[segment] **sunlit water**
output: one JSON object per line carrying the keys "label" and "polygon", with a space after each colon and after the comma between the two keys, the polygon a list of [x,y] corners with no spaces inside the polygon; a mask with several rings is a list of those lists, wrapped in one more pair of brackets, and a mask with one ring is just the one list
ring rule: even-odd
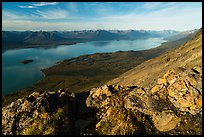
{"label": "sunlit water", "polygon": [[[156,38],[152,38],[144,40],[137,40],[129,41],[131,40],[109,41],[98,41],[92,42],[80,43],[73,45],[66,45],[58,46],[50,48],[34,48],[20,49],[16,49],[8,50],[2,53],[2,94],[5,95],[16,91],[17,90],[28,87],[43,78],[43,73],[42,75],[41,69],[50,67],[58,61],[71,58],[76,57],[80,55],[97,53],[110,52],[121,51],[136,50],[140,50],[149,49],[160,45],[164,40]],[[20,62],[28,59],[32,59],[35,61],[28,64],[21,64]]]}

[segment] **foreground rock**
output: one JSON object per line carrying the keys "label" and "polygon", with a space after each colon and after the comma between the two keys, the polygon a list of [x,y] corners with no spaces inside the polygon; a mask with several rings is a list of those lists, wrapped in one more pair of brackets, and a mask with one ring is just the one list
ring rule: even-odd
{"label": "foreground rock", "polygon": [[85,129],[93,123],[94,119],[93,110],[86,108],[85,104],[85,100],[88,94],[89,93],[75,94],[68,94],[68,90],[60,90],[58,91],[48,91],[41,94],[35,92],[25,98],[19,99],[7,106],[2,108],[2,134],[7,135],[36,135],[59,134],[79,134]]}
{"label": "foreground rock", "polygon": [[136,134],[202,134],[202,117],[201,119],[202,111],[202,70],[201,66],[196,66],[190,70],[182,68],[178,68],[167,72],[162,78],[158,79],[158,83],[151,89],[134,86],[128,87],[123,87],[119,85],[105,85],[101,87],[92,89],[86,101],[87,106],[90,107],[96,108],[100,111],[97,113],[99,121],[95,127],[99,134],[114,135],[121,134],[119,135]]}
{"label": "foreground rock", "polygon": [[202,112],[202,67],[200,66],[196,66],[190,70],[185,69],[184,67],[180,67],[176,69],[169,71],[160,79],[158,79],[158,84],[152,88],[151,92],[155,95],[156,94],[158,95],[160,99],[164,100],[168,98],[171,103],[177,108],[181,111],[190,113],[193,115],[195,115]]}

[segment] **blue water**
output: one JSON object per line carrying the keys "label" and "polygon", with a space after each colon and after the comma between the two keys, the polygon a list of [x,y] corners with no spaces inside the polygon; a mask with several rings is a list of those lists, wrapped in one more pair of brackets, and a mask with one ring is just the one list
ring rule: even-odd
{"label": "blue water", "polygon": [[[30,86],[38,81],[43,78],[43,73],[39,70],[53,66],[57,62],[61,60],[67,59],[81,55],[88,54],[108,52],[122,51],[135,50],[140,50],[149,49],[158,46],[165,41],[161,39],[157,38],[151,38],[149,39],[135,40],[105,41],[98,41],[92,42],[80,43],[73,45],[60,45],[55,47],[47,48],[39,48],[15,49],[7,50],[2,53],[2,94],[5,95]],[[32,59],[35,61],[28,64],[21,64],[20,62],[28,59]]]}

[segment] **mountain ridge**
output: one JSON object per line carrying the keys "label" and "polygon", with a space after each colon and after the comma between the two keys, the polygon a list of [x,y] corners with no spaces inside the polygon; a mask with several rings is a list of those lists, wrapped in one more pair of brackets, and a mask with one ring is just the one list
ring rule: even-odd
{"label": "mountain ridge", "polygon": [[127,40],[144,39],[152,37],[163,37],[178,34],[178,32],[176,31],[141,31],[137,30],[121,31],[100,30],[99,30],[85,30],[81,31],[2,31],[2,37],[3,47],[4,49],[15,48],[36,47],[48,47],[54,45],[70,45],[82,42],[92,41],[109,40]]}

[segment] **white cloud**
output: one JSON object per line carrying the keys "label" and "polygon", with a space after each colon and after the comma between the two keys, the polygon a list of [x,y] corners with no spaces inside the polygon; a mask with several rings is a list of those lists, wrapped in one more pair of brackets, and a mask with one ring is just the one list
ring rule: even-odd
{"label": "white cloud", "polygon": [[10,30],[23,31],[28,30],[33,31],[37,31],[41,30],[50,31],[56,30],[63,31],[76,30],[93,29],[101,29],[101,27],[105,27],[103,28],[106,29],[108,28],[105,26],[110,26],[110,27],[114,24],[110,23],[108,23],[102,22],[103,23],[91,22],[83,22],[79,23],[61,22],[46,22],[22,20],[16,20],[12,21],[8,20],[3,20],[2,23],[3,30]]}
{"label": "white cloud", "polygon": [[34,8],[43,6],[54,5],[58,4],[58,2],[41,2],[33,4],[26,6],[17,6],[20,8]]}
{"label": "white cloud", "polygon": [[142,6],[145,10],[149,10],[153,9],[157,10],[158,8],[158,10],[162,9],[169,8],[180,5],[183,5],[183,3],[173,2],[144,2],[146,3]]}
{"label": "white cloud", "polygon": [[[48,22],[32,21],[18,20],[14,21],[4,20],[2,22],[2,26],[4,30],[13,30],[22,31],[26,30],[37,31],[42,30],[47,31],[51,31],[55,30],[64,31],[78,30],[91,29],[95,30],[96,29],[119,29],[123,30],[134,29],[157,30],[171,29],[178,30],[189,30],[197,28],[199,28],[202,26],[201,19],[200,20],[200,24],[196,19],[196,18],[200,18],[198,14],[197,16],[196,16],[192,19],[196,21],[189,22],[189,20],[187,23],[187,19],[183,18],[178,17],[167,19],[169,18],[165,18],[162,20],[154,19],[154,17],[152,17],[146,16],[149,18],[144,18],[140,17],[134,18],[130,16],[123,19],[124,20],[119,22],[119,18],[118,21],[106,20],[100,19],[95,21],[69,22]],[[178,18],[180,18],[181,19],[179,21]],[[177,20],[176,22],[174,21]]]}
{"label": "white cloud", "polygon": [[55,9],[51,10],[43,11],[37,10],[35,14],[36,14],[44,19],[64,19],[68,18],[68,12],[64,10],[60,9]]}
{"label": "white cloud", "polygon": [[26,15],[24,15],[17,13],[12,12],[4,10],[2,10],[2,19],[21,19],[26,18]]}
{"label": "white cloud", "polygon": [[32,5],[35,6],[41,6],[54,5],[58,4],[58,2],[40,2]]}
{"label": "white cloud", "polygon": [[[67,5],[73,9],[68,11],[64,9],[58,9],[58,8],[51,10],[36,10],[32,17],[24,17],[30,19],[30,21],[24,20],[17,14],[13,14],[2,10],[3,14],[1,15],[9,17],[6,21],[5,18],[2,22],[2,28],[5,30],[70,30],[93,29],[137,29],[160,30],[167,29],[184,30],[188,30],[202,27],[202,6],[196,7],[198,6],[191,6],[190,4],[182,3],[166,3],[164,4],[160,4],[158,10],[156,7],[157,4],[154,4],[154,6],[146,5],[146,8],[153,9],[151,8],[157,9],[150,12],[144,12],[142,13],[135,10],[128,14],[119,15],[115,14],[112,14],[113,10],[109,7],[102,5],[103,6],[98,6],[95,12],[99,13],[102,12],[101,15],[96,18],[91,17],[85,18],[87,17],[74,17],[72,13],[77,11],[78,13],[76,5]],[[59,22],[53,22],[45,19],[63,19]],[[8,20],[12,18],[17,19],[16,21]],[[45,22],[41,22],[37,19],[43,19]],[[34,19],[37,21],[32,21]]]}
{"label": "white cloud", "polygon": [[118,15],[107,17],[101,18],[101,20],[105,20],[113,23],[121,28],[143,29],[158,30],[166,29],[185,30],[199,28],[202,26],[202,7],[193,7],[193,8],[186,5],[180,4],[175,5],[175,3],[169,3],[167,4],[172,6],[166,6],[166,8],[162,8],[156,11],[154,11],[147,13],[141,13],[133,12],[125,15],[117,16]]}
{"label": "white cloud", "polygon": [[37,8],[34,6],[17,6],[20,8]]}
{"label": "white cloud", "polygon": [[55,9],[43,11],[41,10],[35,10],[37,11],[28,14],[24,14],[16,12],[9,11],[3,10],[2,11],[2,19],[4,20],[8,20],[8,19],[12,21],[13,20],[30,20],[45,19],[43,20],[50,19],[67,19],[69,18],[69,14],[68,11],[62,9],[58,9],[59,8]]}

